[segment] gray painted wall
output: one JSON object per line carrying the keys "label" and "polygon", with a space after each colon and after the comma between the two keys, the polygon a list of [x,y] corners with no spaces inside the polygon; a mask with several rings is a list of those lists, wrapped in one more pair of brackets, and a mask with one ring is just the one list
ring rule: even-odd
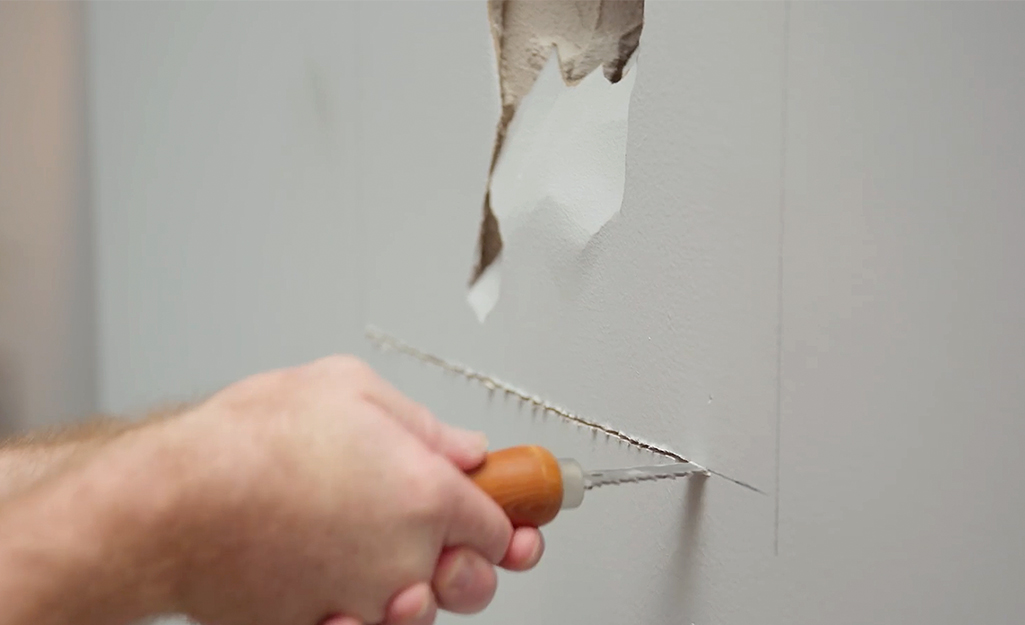
{"label": "gray painted wall", "polygon": [[334,351],[358,349],[362,270],[360,214],[355,197],[354,103],[350,95],[355,78],[352,49],[355,5],[348,3],[98,3],[89,6],[91,152],[97,210],[97,256],[102,406],[109,410],[141,410],[152,402],[204,395],[237,378],[266,368],[295,364]]}
{"label": "gray painted wall", "polygon": [[487,430],[495,446],[536,441],[593,466],[645,462],[651,458],[395,354],[377,354],[359,335],[369,322],[431,352],[493,374],[582,414],[665,445],[771,493],[761,497],[722,480],[649,484],[598,491],[548,529],[548,556],[534,574],[504,575],[494,606],[473,622],[750,624],[1019,622],[1024,618],[1025,536],[1018,445],[1025,437],[1025,255],[1023,82],[1025,7],[1020,4],[776,3],[649,3],[630,124],[627,185],[623,208],[577,260],[561,256],[542,232],[525,232],[504,265],[501,301],[484,326],[464,302],[498,103],[484,3],[358,3],[354,4],[99,4],[90,6],[91,122],[98,253],[102,405],[117,410],[211,389],[246,373],[335,351],[355,351],[448,421]]}

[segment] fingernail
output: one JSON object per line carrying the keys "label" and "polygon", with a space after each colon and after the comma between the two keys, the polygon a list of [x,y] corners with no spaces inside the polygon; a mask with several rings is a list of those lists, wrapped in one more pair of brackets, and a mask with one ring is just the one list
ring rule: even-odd
{"label": "fingernail", "polygon": [[420,619],[427,615],[431,608],[431,602],[429,597],[425,592],[422,596],[421,604],[419,609],[413,619]]}
{"label": "fingernail", "polygon": [[472,585],[476,573],[474,564],[470,559],[463,555],[459,555],[457,562],[453,567],[453,571],[448,577],[446,583],[446,587],[449,592],[461,593]]}

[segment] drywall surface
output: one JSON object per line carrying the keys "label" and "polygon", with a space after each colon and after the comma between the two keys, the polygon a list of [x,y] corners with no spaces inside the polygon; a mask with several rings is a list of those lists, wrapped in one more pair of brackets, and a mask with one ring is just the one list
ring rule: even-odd
{"label": "drywall surface", "polygon": [[[466,305],[467,259],[473,257],[500,104],[486,3],[372,2],[330,5],[96,5],[90,8],[104,403],[121,408],[214,385],[250,371],[339,349],[365,354],[388,378],[450,422],[486,430],[495,446],[535,442],[599,468],[660,459],[400,354],[375,351],[357,335],[367,322],[431,353],[497,377],[588,418],[672,450],[767,491],[763,496],[721,479],[640,484],[594,491],[547,528],[547,558],[532,574],[503,574],[493,607],[468,622],[719,625],[1016,623],[1025,620],[1025,565],[1020,446],[1025,430],[1025,257],[1023,81],[1025,6],[1013,3],[646,3],[642,64],[631,97],[624,204],[575,259],[563,257],[546,229],[517,229],[503,270],[501,299],[483,325]],[[308,58],[323,70],[341,126],[316,127]],[[349,146],[345,163],[324,156],[329,145]]]}
{"label": "drywall surface", "polygon": [[[591,418],[660,443],[713,468],[772,491],[775,477],[778,247],[784,31],[784,5],[649,3],[629,122],[626,187],[621,211],[598,233],[576,263],[550,262],[563,246],[546,231],[524,227],[508,234],[500,301],[482,326],[464,302],[466,256],[471,253],[479,217],[473,209],[484,185],[497,101],[484,7],[470,3],[377,5],[360,30],[365,144],[364,177],[373,260],[367,294],[367,317],[376,325],[428,351],[487,372]],[[774,501],[721,480],[704,483],[671,482],[593,491],[580,509],[565,514],[548,530],[548,558],[535,574],[503,576],[495,606],[481,623],[700,623],[722,618],[721,608],[737,609],[735,596],[762,585],[772,563]],[[662,460],[529,410],[473,384],[388,352],[373,360],[391,379],[453,421],[488,430],[494,446],[538,441],[594,467]],[[426,91],[420,114],[408,115],[369,102],[403,103]],[[393,171],[409,172],[410,186],[386,184]],[[427,67],[439,68],[429,92],[418,78]],[[420,194],[419,212],[406,210],[415,193]],[[443,23],[450,34],[442,41],[433,34]]]}
{"label": "drywall surface", "polygon": [[4,3],[0,3],[0,436],[15,430],[72,420],[95,409],[93,285],[90,257],[91,233],[85,158],[86,122],[84,112],[85,63],[82,6],[71,3]]}
{"label": "drywall surface", "polygon": [[[1014,586],[1025,573],[1023,506],[1015,448],[1025,433],[1025,292],[1019,267],[1025,267],[1021,122],[1024,7],[872,3],[649,3],[646,8],[640,67],[631,104],[624,203],[576,263],[551,263],[550,231],[531,231],[505,250],[522,254],[503,265],[502,297],[482,327],[462,305],[463,272],[497,104],[491,83],[483,6],[380,6],[362,31],[364,102],[406,102],[425,92],[422,67],[442,68],[415,115],[381,109],[365,118],[367,196],[378,210],[368,219],[374,264],[367,290],[367,318],[413,345],[496,376],[586,416],[664,445],[770,492],[766,498],[713,478],[703,486],[667,482],[599,491],[550,526],[548,558],[534,574],[505,576],[493,608],[480,623],[762,624],[1019,622],[1025,607]],[[460,423],[489,430],[496,445],[539,441],[595,465],[645,461],[648,457],[438,370],[390,352],[374,361],[409,392]],[[776,536],[776,417],[780,418],[778,554]],[[392,171],[414,172],[411,188],[385,184]],[[425,200],[414,215],[404,209],[415,195]]]}
{"label": "drywall surface", "polygon": [[348,3],[157,3],[97,3],[89,7],[91,149],[97,222],[102,407],[108,410],[139,410],[155,402],[202,396],[241,376],[263,369],[297,363],[336,351],[352,351],[361,347],[359,313],[361,252],[354,169],[354,113],[347,96],[353,80],[355,5]]}
{"label": "drywall surface", "polygon": [[[1023,622],[1025,601],[1016,580],[1025,579],[1025,491],[1021,487],[1021,441],[1025,440],[1025,228],[1025,125],[1022,121],[1025,4],[794,4],[791,11],[783,291],[783,414],[781,456],[780,560],[791,622],[910,623]],[[940,456],[956,464],[940,469]]]}

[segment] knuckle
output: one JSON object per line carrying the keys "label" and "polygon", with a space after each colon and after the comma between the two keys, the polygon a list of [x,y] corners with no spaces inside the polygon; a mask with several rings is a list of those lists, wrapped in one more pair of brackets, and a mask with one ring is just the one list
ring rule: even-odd
{"label": "knuckle", "polygon": [[335,358],[334,367],[339,374],[358,380],[368,380],[374,377],[375,373],[368,363],[359,358],[352,355],[340,355]]}
{"label": "knuckle", "polygon": [[323,358],[319,362],[323,367],[329,370],[343,372],[359,370],[364,364],[362,360],[350,354],[334,354]]}
{"label": "knuckle", "polygon": [[252,375],[235,382],[213,397],[212,401],[232,407],[249,409],[269,403],[271,399],[278,397],[282,394],[282,390],[290,381],[286,373],[279,371],[268,371]]}
{"label": "knuckle", "polygon": [[371,366],[361,359],[351,354],[336,354],[319,359],[312,364],[312,368],[320,375],[343,380],[349,383],[359,384],[369,382],[376,375]]}
{"label": "knuckle", "polygon": [[444,481],[435,470],[410,466],[405,478],[409,496],[407,500],[410,515],[418,522],[432,523],[442,519],[448,507],[446,494],[447,490]]}
{"label": "knuckle", "polygon": [[441,441],[443,434],[443,428],[441,422],[437,420],[431,411],[423,405],[417,405],[413,410],[412,416],[420,431],[420,438],[428,447],[433,448]]}

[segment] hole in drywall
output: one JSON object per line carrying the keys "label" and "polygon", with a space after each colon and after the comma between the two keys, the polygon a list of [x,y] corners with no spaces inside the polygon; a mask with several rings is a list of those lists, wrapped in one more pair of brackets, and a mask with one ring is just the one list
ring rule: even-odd
{"label": "hole in drywall", "polygon": [[473,287],[500,258],[504,247],[499,221],[492,208],[491,182],[511,124],[522,100],[530,91],[553,53],[557,55],[559,71],[566,86],[574,86],[600,67],[607,82],[614,84],[622,80],[628,64],[638,47],[643,23],[644,0],[489,0],[488,12],[496,55],[502,111],[496,130],[487,190],[483,202],[481,223],[477,246],[477,257],[470,282]]}
{"label": "hole in drywall", "polygon": [[478,259],[470,285],[475,284],[498,257],[502,248],[502,242],[497,220],[490,207],[490,193],[486,193],[483,205],[483,214],[478,243]]}

